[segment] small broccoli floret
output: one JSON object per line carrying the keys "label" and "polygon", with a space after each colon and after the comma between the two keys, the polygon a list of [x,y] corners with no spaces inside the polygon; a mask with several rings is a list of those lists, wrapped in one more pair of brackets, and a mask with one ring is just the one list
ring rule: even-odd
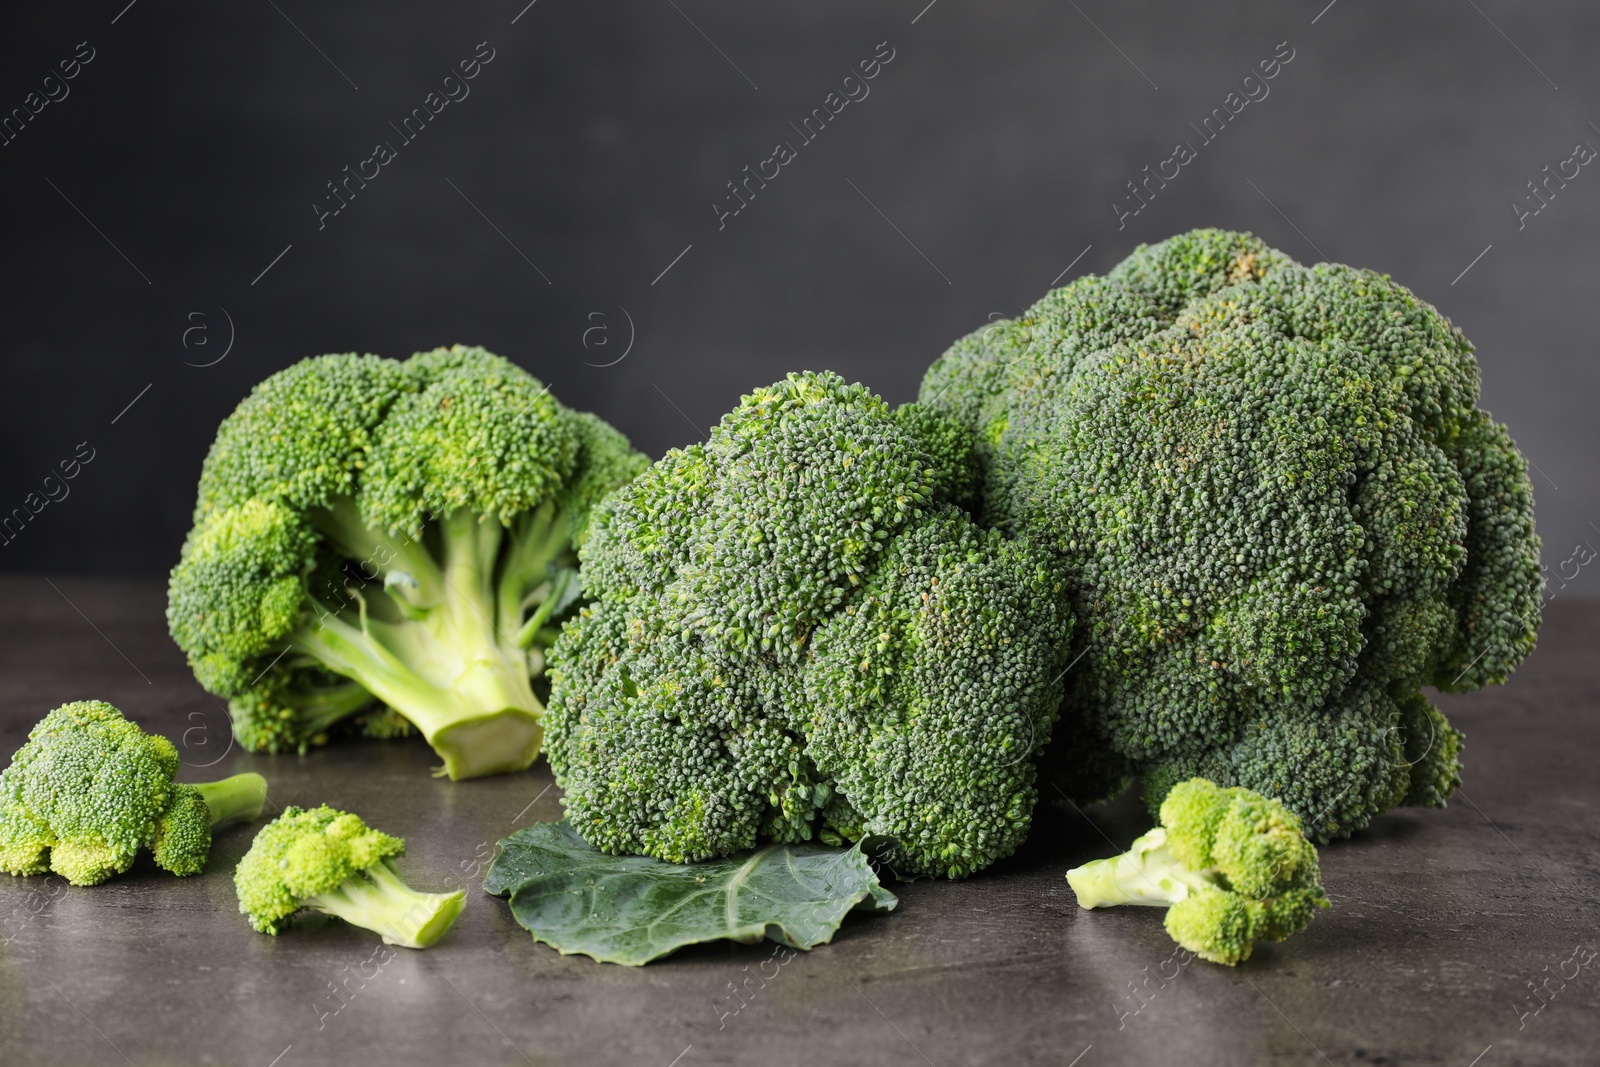
{"label": "small broccoli floret", "polygon": [[[540,749],[545,649],[584,597],[575,551],[587,535],[589,511],[602,496],[648,464],[616,431],[594,416],[567,410],[522,369],[482,349],[456,346],[419,354],[402,363],[369,356],[324,356],[298,363],[261,383],[220,428],[202,473],[194,526],[169,585],[168,626],[204,687],[230,700],[238,741],[255,751],[303,751],[379,701],[417,726],[455,779],[523,769]],[[391,721],[368,715],[369,734],[401,733]]]}
{"label": "small broccoli floret", "polygon": [[1443,714],[1418,693],[1400,700],[1400,719],[1405,765],[1408,771],[1408,791],[1403,803],[1413,806],[1443,807],[1446,800],[1460,784],[1459,753],[1463,743],[1462,734],[1449,725]]}
{"label": "small broccoli floret", "polygon": [[438,894],[413,891],[394,869],[391,860],[404,852],[404,840],[369,828],[359,816],[324,806],[312,809],[287,806],[281,815],[261,829],[235,871],[234,879],[241,912],[258,932],[276,935],[283,931],[297,912],[307,909],[323,912],[379,934],[385,943],[411,948],[427,948],[449,929],[463,908],[465,891]]}
{"label": "small broccoli floret", "polygon": [[181,764],[175,747],[164,737],[147,733],[110,704],[98,701],[68,703],[50,712],[34,729],[0,776],[0,870],[17,876],[55,872],[75,885],[94,885],[130,869],[140,847],[150,850],[157,865],[181,877],[204,869],[215,825],[258,817],[265,798],[266,782],[259,774],[245,773],[211,783],[190,786],[172,781]]}
{"label": "small broccoli floret", "polygon": [[[1279,796],[1318,841],[1347,836],[1398,803],[1441,806],[1457,782],[1459,737],[1421,695],[1424,686],[1453,691],[1502,682],[1532,647],[1539,621],[1539,553],[1527,467],[1506,430],[1478,408],[1478,375],[1471,344],[1442,314],[1384,275],[1335,264],[1303,267],[1249,234],[1200,229],[1138,250],[1104,277],[1083,277],[1045,296],[1019,318],[992,324],[957,343],[928,370],[919,399],[964,424],[981,461],[983,521],[1051,548],[1067,577],[1081,642],[1060,721],[1079,744],[1054,743],[1046,772],[1083,800],[1114,783],[1120,765],[1143,779],[1147,798],[1194,774]],[[1086,743],[1106,747],[1108,759],[1088,758]]]}
{"label": "small broccoli floret", "polygon": [[581,554],[586,585],[603,599],[621,600],[640,595],[659,596],[688,562],[701,517],[710,505],[710,496],[718,476],[718,466],[701,443],[672,450],[637,476],[625,489],[613,494],[594,512],[588,545]]}
{"label": "small broccoli floret", "polygon": [[894,416],[902,431],[910,437],[933,459],[934,483],[931,488],[934,496],[969,511],[980,506],[981,471],[979,452],[974,441],[961,422],[937,408],[914,402],[895,408]]}
{"label": "small broccoli floret", "polygon": [[1035,803],[1035,760],[1051,731],[1071,625],[1061,579],[1041,549],[982,530],[959,506],[975,485],[974,455],[949,417],[914,404],[894,411],[877,396],[832,374],[797,374],[746,397],[703,444],[670,453],[599,507],[581,557],[586,582],[599,598],[569,622],[553,649],[548,752],[573,828],[599,849],[687,862],[736,852],[764,841],[838,843],[880,833],[899,841],[895,865],[902,873],[969,874],[1012,852],[1026,833]]}
{"label": "small broccoli floret", "polygon": [[362,736],[376,739],[387,740],[412,736],[415,731],[414,726],[406,719],[386,706],[358,717],[356,721],[360,726]]}
{"label": "small broccoli floret", "polygon": [[[374,697],[360,683],[343,678],[312,664],[300,670],[272,671],[257,684],[228,701],[235,738],[250,751],[275,753],[292,752],[305,753],[310,747],[324,745],[337,728],[359,712],[375,705]],[[362,718],[387,722],[395,716],[391,709],[381,707]],[[398,736],[403,732],[398,726],[380,733],[364,727],[363,733],[368,736]],[[405,732],[409,732],[410,722],[403,720]]]}
{"label": "small broccoli floret", "polygon": [[1255,941],[1284,939],[1306,927],[1319,909],[1330,906],[1321,887],[1316,849],[1304,835],[1298,818],[1279,802],[1243,788],[1222,788],[1200,777],[1175,785],[1160,804],[1161,825],[1135,840],[1128,852],[1070,870],[1066,877],[1084,909],[1127,904],[1166,907],[1165,926],[1172,938],[1185,948],[1213,962],[1234,965],[1249,958]]}

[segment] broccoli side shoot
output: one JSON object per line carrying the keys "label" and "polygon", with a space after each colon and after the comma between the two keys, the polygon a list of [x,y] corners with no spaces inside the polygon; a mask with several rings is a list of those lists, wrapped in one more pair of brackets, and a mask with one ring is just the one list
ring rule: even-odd
{"label": "broccoli side shoot", "polygon": [[540,750],[545,649],[584,594],[576,556],[593,504],[648,463],[619,433],[594,416],[570,411],[516,365],[481,349],[454,346],[399,361],[339,354],[302,361],[262,382],[222,425],[203,468],[193,529],[170,581],[168,623],[202,686],[230,700],[237,738],[254,751],[304,751],[365,712],[369,736],[393,736],[405,730],[373,707],[380,702],[421,731],[454,779],[524,769]]}
{"label": "broccoli side shoot", "polygon": [[109,703],[88,701],[65,704],[49,713],[34,729],[0,776],[0,869],[15,876],[55,872],[75,885],[95,885],[130,868],[140,847],[150,850],[157,865],[180,877],[200,872],[208,859],[213,827],[226,823],[257,818],[267,793],[263,777],[250,772],[198,786],[173,782],[181,762],[170,740],[144,731]]}
{"label": "broccoli side shoot", "polygon": [[1224,789],[1197,777],[1174,786],[1160,806],[1161,825],[1135,840],[1128,852],[1073,869],[1066,875],[1081,907],[1088,909],[1126,904],[1167,908],[1164,926],[1181,946],[1213,962],[1234,965],[1249,958],[1255,940],[1283,940],[1308,925],[1317,910],[1330,906],[1321,888],[1317,854],[1296,816],[1277,801],[1240,787]]}
{"label": "broccoli side shoot", "polygon": [[359,816],[323,806],[311,810],[291,806],[261,830],[236,869],[234,878],[240,909],[257,931],[277,936],[301,909],[320,911],[379,934],[385,943],[411,948],[425,948],[437,941],[452,925],[464,906],[464,891],[440,894],[419,892],[406,885],[390,861],[404,852],[404,840],[369,828]]}

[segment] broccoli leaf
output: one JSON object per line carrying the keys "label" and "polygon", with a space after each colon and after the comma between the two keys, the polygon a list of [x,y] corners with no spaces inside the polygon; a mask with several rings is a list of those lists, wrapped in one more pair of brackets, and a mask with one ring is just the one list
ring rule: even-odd
{"label": "broccoli leaf", "polygon": [[728,858],[683,865],[637,856],[618,856],[596,851],[563,822],[520,828],[503,841],[484,881],[485,892],[509,897],[513,917],[539,940],[566,954],[581,953],[601,961],[638,966],[690,944],[726,938],[753,944],[767,937],[800,950],[829,941],[850,910],[892,911],[898,898],[881,886],[859,845],[845,850],[810,844],[771,846]]}
{"label": "broccoli leaf", "polygon": [[547,571],[552,590],[549,598],[553,603],[546,615],[551,618],[558,618],[563,614],[585,594],[581,574],[575,567],[567,567],[553,563],[548,566]]}

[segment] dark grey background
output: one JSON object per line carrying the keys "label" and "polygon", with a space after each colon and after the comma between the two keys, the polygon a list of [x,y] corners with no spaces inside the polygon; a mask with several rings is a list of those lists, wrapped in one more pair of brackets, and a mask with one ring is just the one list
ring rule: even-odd
{"label": "dark grey background", "polygon": [[[1203,224],[1251,229],[1303,261],[1329,258],[1390,272],[1457,321],[1480,348],[1485,402],[1532,458],[1548,567],[1557,572],[1580,539],[1597,543],[1593,345],[1600,173],[1589,166],[1520,231],[1510,202],[1582,140],[1600,148],[1600,78],[1593,60],[1600,15],[1591,5],[1305,3],[981,4],[966,0],[760,5],[678,0],[583,5],[567,0],[411,5],[255,0],[226,4],[109,1],[10,7],[0,19],[0,114],[18,105],[83,40],[96,57],[0,154],[5,222],[1,514],[17,506],[86,441],[95,458],[0,554],[0,569],[160,573],[172,564],[186,528],[197,469],[216,424],[260,377],[310,354],[358,349],[394,356],[452,341],[486,344],[546,379],[567,403],[601,412],[652,454],[697,438],[745,391],[794,369],[831,367],[897,401],[912,397],[925,364],[990,311],[1026,306],[1076,259],[1069,275],[1107,269],[1138,244]],[[495,52],[463,101],[450,105],[321,232],[312,206],[347,163],[353,166],[484,40]],[[1119,230],[1110,205],[1143,166],[1159,160],[1283,41],[1295,58],[1144,211]],[[721,232],[712,206],[745,164],[753,166],[884,40],[895,59]],[[1600,582],[1583,573],[1557,595],[1600,594]]]}

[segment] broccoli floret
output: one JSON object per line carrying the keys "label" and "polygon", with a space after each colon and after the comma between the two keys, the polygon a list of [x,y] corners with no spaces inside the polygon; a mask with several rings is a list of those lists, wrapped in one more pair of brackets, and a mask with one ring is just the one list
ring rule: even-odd
{"label": "broccoli floret", "polygon": [[917,520],[893,539],[859,593],[817,631],[803,679],[813,718],[806,730],[806,755],[850,803],[868,831],[894,835],[912,870],[961,876],[1013,852],[1026,836],[1036,799],[1034,757],[1050,734],[1061,695],[1062,639],[1072,631],[1060,577],[1035,548],[980,528],[951,507]]}
{"label": "broccoli floret", "polygon": [[1126,904],[1165,907],[1165,929],[1179,945],[1213,962],[1234,965],[1250,957],[1255,940],[1281,941],[1307,926],[1318,909],[1330,906],[1321,888],[1317,853],[1294,814],[1279,802],[1243,788],[1222,788],[1201,777],[1174,785],[1159,807],[1161,825],[1135,840],[1127,853],[1096,861],[1069,871],[1066,878],[1084,909]]}
{"label": "broccoli floret", "polygon": [[969,874],[1012,852],[1026,833],[1035,802],[1035,757],[1051,732],[1071,625],[1061,579],[1042,550],[982,529],[956,505],[974,486],[973,455],[947,417],[912,404],[894,411],[878,397],[832,374],[806,373],[753,392],[701,444],[669,454],[599,506],[581,557],[586,582],[598,598],[567,625],[553,649],[548,752],[572,826],[598,849],[686,862],[737,852],[763,841],[840,843],[876,833],[898,838],[895,866],[901,873]]}
{"label": "broccoli floret", "polygon": [[233,875],[240,908],[256,931],[276,935],[286,928],[295,914],[304,909],[320,911],[379,934],[385,943],[411,948],[427,948],[452,926],[464,906],[465,892],[425,893],[411,889],[394,869],[391,860],[404,852],[404,840],[369,828],[359,816],[323,805],[312,810],[291,806],[261,829]]}
{"label": "broccoli floret", "polygon": [[931,500],[938,475],[934,457],[899,427],[888,405],[862,385],[849,385],[836,375],[792,374],[781,383],[750,393],[721,421],[707,444],[708,458],[718,471],[702,512],[695,515],[689,562],[677,574],[694,628],[727,647],[763,651],[786,660],[799,659],[810,631],[855,591],[889,538]]}
{"label": "broccoli floret", "polygon": [[0,869],[15,876],[55,872],[75,885],[95,885],[130,869],[140,847],[150,850],[158,866],[180,877],[200,872],[207,862],[214,827],[233,821],[248,821],[258,817],[266,795],[266,782],[259,774],[245,773],[205,784],[180,784],[173,781],[181,762],[170,740],[146,732],[107,702],[87,701],[64,704],[50,712],[31,732],[0,777]]}
{"label": "broccoli floret", "polygon": [[[1084,800],[1117,784],[1119,763],[1141,777],[1152,805],[1176,782],[1198,774],[1279,797],[1320,841],[1347,835],[1398,803],[1441,806],[1457,782],[1459,739],[1421,689],[1464,690],[1501,682],[1534,645],[1542,588],[1527,466],[1504,429],[1477,408],[1478,376],[1470,342],[1436,310],[1384,275],[1334,264],[1303,267],[1248,234],[1202,229],[1137,251],[1105,277],[1086,277],[1048,294],[1018,320],[993,325],[953,346],[928,372],[920,397],[966,425],[983,468],[984,521],[1049,546],[1065,568],[1081,638],[1060,721],[1081,743],[1052,745],[1053,777]],[[1108,759],[1088,759],[1083,743],[1104,746]]]}
{"label": "broccoli floret", "polygon": [[[584,595],[576,557],[596,501],[649,463],[621,435],[595,416],[569,411],[516,365],[481,349],[453,346],[398,361],[342,354],[305,360],[263,381],[222,425],[202,471],[195,521],[169,586],[168,625],[203,687],[230,700],[238,740],[253,751],[303,751],[326,740],[332,728],[381,702],[417,727],[456,779],[525,768],[539,752],[546,647]],[[391,719],[372,713],[365,718],[370,735],[392,736],[403,731]]]}
{"label": "broccoli floret", "polygon": [[895,409],[894,415],[902,430],[932,457],[935,481],[931,488],[934,495],[968,511],[980,506],[981,471],[978,448],[963,424],[939,409],[920,403],[909,403]]}
{"label": "broccoli floret", "polygon": [[[374,704],[374,698],[361,684],[309,665],[298,671],[270,672],[255,685],[228,701],[235,738],[251,752],[305,752],[309,747],[326,744],[335,728]],[[363,718],[377,719],[378,711]],[[365,731],[369,736],[388,736]]]}

